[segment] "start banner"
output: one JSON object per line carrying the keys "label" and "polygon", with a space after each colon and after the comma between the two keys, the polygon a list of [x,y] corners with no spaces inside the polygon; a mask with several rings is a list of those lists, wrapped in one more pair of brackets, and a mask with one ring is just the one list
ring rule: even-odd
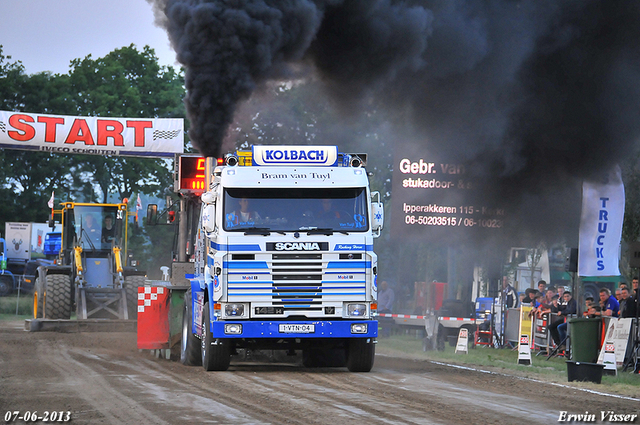
{"label": "start banner", "polygon": [[177,153],[184,153],[184,119],[153,118],[149,119],[130,118],[93,117],[35,114],[20,112],[0,111],[0,148],[11,149],[32,150],[55,153],[75,154],[112,155],[147,157],[172,157]]}

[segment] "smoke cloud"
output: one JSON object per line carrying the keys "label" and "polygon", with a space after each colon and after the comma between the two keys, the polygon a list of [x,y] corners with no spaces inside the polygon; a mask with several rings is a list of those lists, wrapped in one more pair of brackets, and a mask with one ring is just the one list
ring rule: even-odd
{"label": "smoke cloud", "polygon": [[[640,2],[581,0],[499,0],[487,1],[447,0],[148,0],[154,5],[158,23],[166,28],[179,62],[186,67],[187,105],[191,140],[204,156],[217,156],[237,105],[265,81],[290,76],[296,63],[312,64],[331,93],[345,105],[355,105],[366,97],[382,100],[404,135],[422,144],[427,137],[444,157],[453,156],[466,163],[470,172],[489,180],[487,197],[513,202],[533,225],[556,219],[566,223],[567,211],[579,208],[572,196],[582,179],[593,178],[630,154],[640,136]],[[544,208],[548,215],[534,214],[535,208]]]}

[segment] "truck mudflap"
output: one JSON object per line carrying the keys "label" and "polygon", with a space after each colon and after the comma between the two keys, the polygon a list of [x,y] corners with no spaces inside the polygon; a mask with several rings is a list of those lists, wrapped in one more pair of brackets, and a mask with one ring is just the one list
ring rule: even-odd
{"label": "truck mudflap", "polygon": [[[341,320],[337,321],[213,321],[212,326],[212,333],[214,338],[375,338],[378,334],[378,321],[372,320],[346,321]],[[352,324],[356,329],[352,332]]]}

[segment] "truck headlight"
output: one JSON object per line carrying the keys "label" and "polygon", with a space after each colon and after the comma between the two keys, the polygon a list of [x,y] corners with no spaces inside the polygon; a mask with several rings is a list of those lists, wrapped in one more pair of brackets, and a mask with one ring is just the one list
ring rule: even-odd
{"label": "truck headlight", "polygon": [[365,315],[367,310],[366,305],[367,304],[348,304],[347,307],[348,316],[351,317],[361,317]]}
{"label": "truck headlight", "polygon": [[243,317],[244,315],[245,308],[244,304],[238,304],[235,303],[231,304],[226,304],[225,307],[225,316],[230,317]]}
{"label": "truck headlight", "polygon": [[225,324],[224,328],[225,330],[225,334],[229,334],[238,335],[242,333],[242,325],[240,324]]}
{"label": "truck headlight", "polygon": [[366,334],[367,332],[367,324],[365,323],[358,323],[356,324],[352,324],[351,327],[351,333],[354,334]]}

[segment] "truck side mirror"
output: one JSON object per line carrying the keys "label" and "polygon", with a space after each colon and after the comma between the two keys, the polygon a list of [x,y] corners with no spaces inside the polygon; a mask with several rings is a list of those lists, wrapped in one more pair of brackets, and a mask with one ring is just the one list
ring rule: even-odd
{"label": "truck side mirror", "polygon": [[204,204],[202,212],[202,226],[207,233],[214,232],[215,230],[215,216],[216,212],[215,208],[215,204]]}
{"label": "truck side mirror", "polygon": [[377,201],[372,201],[371,205],[372,217],[372,222],[371,224],[373,235],[376,238],[380,236],[383,227],[384,221],[384,207],[383,203],[379,201],[379,192],[372,192],[371,196],[373,200],[375,197]]}
{"label": "truck side mirror", "polygon": [[153,225],[157,224],[157,205],[155,204],[149,204],[147,208],[146,224],[149,225]]}

